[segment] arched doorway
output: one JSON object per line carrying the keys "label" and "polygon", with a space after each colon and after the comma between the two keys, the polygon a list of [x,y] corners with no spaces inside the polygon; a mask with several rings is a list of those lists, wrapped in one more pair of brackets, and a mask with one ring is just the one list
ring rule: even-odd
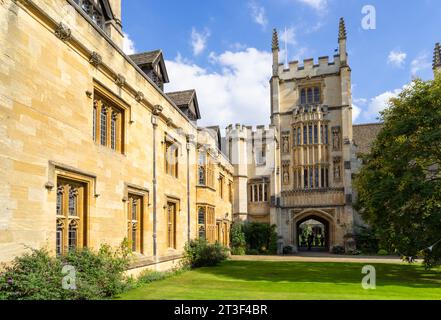
{"label": "arched doorway", "polygon": [[323,251],[329,251],[330,241],[330,227],[329,222],[325,219],[317,215],[309,215],[296,222],[296,238],[297,247],[299,251],[314,251],[318,252]]}

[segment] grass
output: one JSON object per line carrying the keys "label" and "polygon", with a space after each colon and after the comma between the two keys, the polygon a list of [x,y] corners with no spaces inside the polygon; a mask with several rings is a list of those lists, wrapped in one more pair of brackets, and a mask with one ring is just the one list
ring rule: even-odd
{"label": "grass", "polygon": [[184,272],[178,275],[143,286],[121,295],[118,299],[135,300],[278,300],[321,300],[336,299],[340,300],[379,299],[383,300],[398,299],[441,299],[441,270],[426,271],[421,265],[375,264],[377,279],[375,290],[364,290],[361,285],[362,278],[366,275],[360,273],[364,264],[352,263],[274,262],[266,261],[227,261],[216,267],[202,268]]}

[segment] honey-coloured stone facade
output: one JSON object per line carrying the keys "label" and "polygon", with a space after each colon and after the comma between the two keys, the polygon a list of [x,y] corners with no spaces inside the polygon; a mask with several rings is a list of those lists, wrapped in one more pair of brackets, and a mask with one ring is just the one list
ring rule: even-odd
{"label": "honey-coloured stone facade", "polygon": [[[233,199],[227,195],[228,185],[232,179],[233,167],[220,152],[216,139],[209,135],[202,135],[196,124],[187,117],[159,87],[122,51],[121,4],[119,0],[109,0],[114,17],[101,28],[72,0],[22,1],[6,0],[0,3],[0,181],[0,262],[8,262],[32,248],[46,247],[52,252],[66,252],[71,246],[97,248],[103,244],[118,246],[126,238],[133,240],[133,249],[138,257],[136,267],[170,265],[182,256],[184,246],[187,241],[198,237],[198,204],[207,204],[213,208],[215,224],[219,227],[212,240],[228,245]],[[198,185],[198,156],[201,149],[213,150],[212,168],[216,178],[223,177],[223,197],[220,196],[218,180],[209,191]],[[169,164],[167,154],[178,163]],[[175,151],[167,153],[170,143]]]}

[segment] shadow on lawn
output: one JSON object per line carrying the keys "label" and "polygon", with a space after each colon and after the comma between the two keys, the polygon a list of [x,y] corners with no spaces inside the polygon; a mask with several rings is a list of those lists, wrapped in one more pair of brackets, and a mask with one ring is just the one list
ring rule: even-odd
{"label": "shadow on lawn", "polygon": [[[348,283],[360,284],[364,274],[361,273],[362,267],[367,264],[349,263],[281,262],[259,261],[227,261],[217,267],[198,269],[198,272],[234,279],[248,281],[294,282]],[[377,287],[392,285],[419,288],[441,288],[441,270],[426,271],[422,266],[412,265],[372,264],[376,268],[377,280]]]}

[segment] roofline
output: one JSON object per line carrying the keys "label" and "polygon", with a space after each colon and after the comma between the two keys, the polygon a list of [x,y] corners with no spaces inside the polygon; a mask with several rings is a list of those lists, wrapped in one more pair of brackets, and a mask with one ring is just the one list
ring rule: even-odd
{"label": "roofline", "polygon": [[[160,89],[140,68],[128,55],[124,53],[124,52],[99,26],[92,22],[90,17],[72,0],[67,0],[77,11],[82,17],[88,21],[91,26],[127,61],[146,81],[154,87],[157,91],[170,105],[176,109],[181,116],[188,121],[189,125],[196,129],[197,127],[175,104],[165,93],[165,92]],[[40,7],[37,5],[38,9]]]}
{"label": "roofline", "polygon": [[353,124],[353,126],[365,126],[380,125],[384,125],[384,122],[378,122],[376,123],[371,123],[357,124]]}

